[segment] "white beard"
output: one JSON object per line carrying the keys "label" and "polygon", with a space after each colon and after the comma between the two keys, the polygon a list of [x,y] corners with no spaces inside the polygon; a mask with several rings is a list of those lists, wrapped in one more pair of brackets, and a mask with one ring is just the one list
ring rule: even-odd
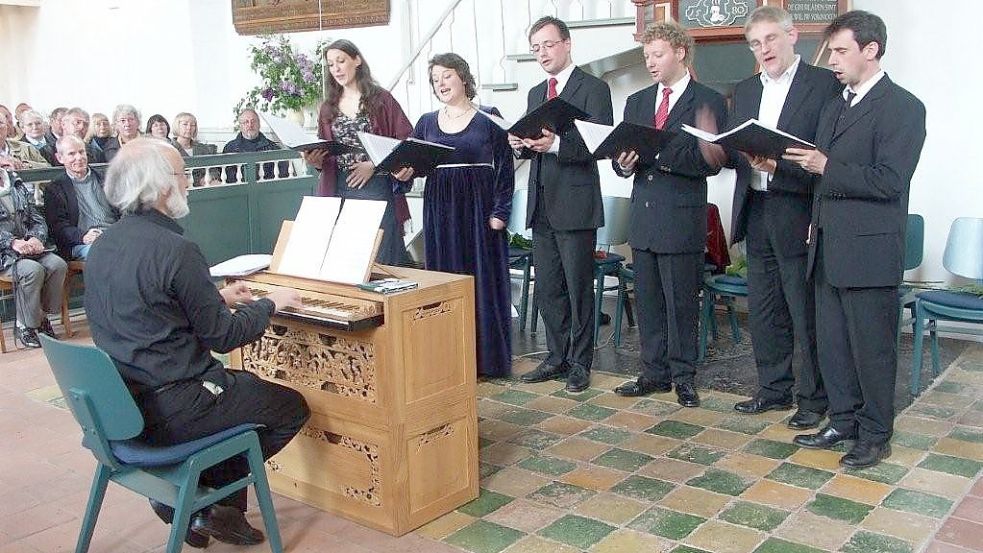
{"label": "white beard", "polygon": [[170,215],[174,219],[179,219],[185,217],[191,212],[186,198],[181,193],[171,193],[166,201],[166,207]]}

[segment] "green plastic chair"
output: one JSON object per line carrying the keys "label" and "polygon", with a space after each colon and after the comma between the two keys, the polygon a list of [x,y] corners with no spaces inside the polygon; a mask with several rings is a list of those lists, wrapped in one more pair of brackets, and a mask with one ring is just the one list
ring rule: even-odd
{"label": "green plastic chair", "polygon": [[708,333],[712,333],[713,339],[716,340],[717,334],[716,322],[714,316],[714,305],[719,298],[726,306],[730,323],[733,341],[739,344],[741,335],[734,304],[737,297],[747,297],[748,293],[747,280],[739,276],[723,275],[715,275],[706,278],[704,282],[700,319],[698,363],[705,359],[708,339]]}
{"label": "green plastic chair", "polygon": [[[98,461],[75,552],[87,553],[108,483],[112,481],[130,490],[174,508],[174,516],[166,551],[172,553],[181,551],[192,514],[241,489],[253,484],[264,521],[267,538],[273,553],[282,553],[282,545],[255,425],[245,424],[193,441],[166,447],[152,446],[136,439],[143,432],[144,420],[115,366],[108,356],[96,347],[65,343],[40,335],[40,342],[58,385],[83,433],[82,445],[91,451]],[[218,489],[199,487],[199,477],[202,471],[237,455],[246,455],[251,471],[248,476]]]}

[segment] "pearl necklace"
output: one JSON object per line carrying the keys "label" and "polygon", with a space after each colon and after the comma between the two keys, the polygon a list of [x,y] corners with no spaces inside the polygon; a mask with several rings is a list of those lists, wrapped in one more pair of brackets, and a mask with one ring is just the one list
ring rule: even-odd
{"label": "pearl necklace", "polygon": [[474,110],[474,107],[469,105],[468,109],[467,109],[460,113],[456,115],[451,115],[448,110],[448,106],[444,106],[443,110],[447,118],[452,120],[454,119],[458,119],[468,114]]}

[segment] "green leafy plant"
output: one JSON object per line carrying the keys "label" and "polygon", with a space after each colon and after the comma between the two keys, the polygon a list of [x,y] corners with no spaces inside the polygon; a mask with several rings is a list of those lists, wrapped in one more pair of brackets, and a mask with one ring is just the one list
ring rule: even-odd
{"label": "green leafy plant", "polygon": [[249,46],[252,60],[250,68],[260,76],[262,83],[249,91],[234,108],[236,117],[244,107],[250,106],[260,110],[281,113],[316,105],[321,100],[323,71],[321,60],[327,41],[321,41],[317,45],[312,56],[297,50],[288,37],[281,35],[261,37],[261,44]]}

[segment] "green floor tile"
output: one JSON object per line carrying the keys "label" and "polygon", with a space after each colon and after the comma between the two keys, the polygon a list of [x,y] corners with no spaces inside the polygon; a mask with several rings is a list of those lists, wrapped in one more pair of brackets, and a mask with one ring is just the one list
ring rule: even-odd
{"label": "green floor tile", "polygon": [[502,469],[502,467],[486,463],[479,463],[479,478],[483,479],[497,472]]}
{"label": "green floor tile", "polygon": [[603,391],[595,388],[590,388],[580,393],[570,393],[562,389],[551,394],[552,396],[565,399],[569,399],[580,402],[584,402],[603,393]]}
{"label": "green floor tile", "polygon": [[681,513],[658,507],[654,507],[643,513],[628,525],[631,528],[675,540],[679,540],[687,536],[703,523],[706,519],[693,515]]}
{"label": "green floor tile", "polygon": [[757,548],[752,553],[824,553],[823,550],[814,548],[809,546],[791,542],[772,537],[770,537]]}
{"label": "green floor tile", "polygon": [[568,411],[567,415],[581,419],[595,422],[603,420],[616,413],[618,411],[606,407],[587,403],[583,403]]}
{"label": "green floor tile", "polygon": [[633,472],[652,461],[654,457],[647,455],[643,453],[630,451],[617,448],[613,448],[595,458],[591,463],[628,472]]}
{"label": "green floor tile", "polygon": [[711,553],[705,550],[700,549],[685,545],[681,545],[673,549],[672,549],[670,553]]}
{"label": "green floor tile", "polygon": [[596,426],[579,434],[579,437],[611,445],[615,445],[624,441],[631,437],[632,433],[629,431],[608,427]]}
{"label": "green floor tile", "polygon": [[522,426],[531,426],[539,423],[551,418],[553,414],[539,411],[519,408],[504,411],[499,417],[501,420]]}
{"label": "green floor tile", "polygon": [[955,428],[949,435],[950,438],[973,443],[983,443],[983,429],[979,429],[959,426]]}
{"label": "green floor tile", "polygon": [[726,413],[734,413],[734,402],[729,400],[725,400],[715,396],[709,396],[701,399],[700,407],[717,412]]}
{"label": "green floor tile", "polygon": [[528,495],[527,499],[544,503],[563,509],[570,509],[595,495],[595,491],[586,489],[566,483],[558,482],[554,482],[543,487]]}
{"label": "green floor tile", "polygon": [[450,535],[444,541],[449,544],[474,553],[497,553],[505,549],[526,535],[524,532],[482,520],[478,520]]}
{"label": "green floor tile", "polygon": [[940,383],[935,386],[934,391],[946,393],[959,394],[966,390],[972,390],[972,388],[958,382],[946,381]]}
{"label": "green floor tile", "polygon": [[717,469],[710,468],[703,475],[693,478],[686,482],[688,485],[727,495],[737,496],[744,492],[752,483],[746,481],[738,475]]}
{"label": "green floor tile", "polygon": [[752,435],[756,435],[772,424],[772,422],[760,420],[747,416],[733,416],[725,419],[716,425],[719,428]]}
{"label": "green floor tile", "polygon": [[933,495],[905,489],[896,489],[883,500],[882,505],[888,508],[939,518],[943,517],[951,509],[953,501]]}
{"label": "green floor tile", "polygon": [[914,433],[899,431],[895,431],[891,442],[893,445],[906,447],[914,449],[925,450],[930,449],[937,441],[936,437]]}
{"label": "green floor tile", "polygon": [[706,447],[685,443],[667,454],[668,457],[707,466],[714,464],[726,455],[725,451],[714,450]]}
{"label": "green floor tile", "polygon": [[615,485],[610,491],[633,498],[654,503],[660,500],[677,486],[673,484],[662,480],[636,475],[632,475]]}
{"label": "green floor tile", "polygon": [[750,502],[739,501],[717,516],[721,519],[736,524],[764,531],[771,531],[780,525],[787,518],[789,512]]}
{"label": "green floor tile", "polygon": [[491,399],[510,404],[520,406],[540,396],[530,392],[509,389],[491,397]]}
{"label": "green floor tile", "polygon": [[482,488],[478,498],[460,507],[458,511],[477,518],[483,517],[488,514],[511,502],[514,498],[506,495],[490,491]]}
{"label": "green floor tile", "polygon": [[574,470],[577,468],[577,464],[572,461],[547,456],[535,455],[525,459],[518,463],[518,466],[527,470],[553,476],[557,476],[565,474]]}
{"label": "green floor tile", "polygon": [[845,469],[844,473],[887,484],[896,484],[908,473],[909,469],[903,466],[890,463],[883,462],[876,465],[862,469]]}
{"label": "green floor tile", "polygon": [[940,406],[928,404],[921,404],[917,403],[909,408],[909,413],[918,414],[932,418],[944,420],[952,418],[957,412],[956,410]]}
{"label": "green floor tile", "polygon": [[563,436],[541,431],[536,429],[528,429],[507,439],[508,442],[513,443],[527,447],[535,451],[541,451],[563,440]]}
{"label": "green floor tile", "polygon": [[633,406],[631,410],[655,416],[662,416],[671,414],[683,408],[676,403],[673,403],[649,399],[644,399]]}
{"label": "green floor tile", "polygon": [[793,444],[763,439],[756,439],[749,443],[744,449],[745,452],[777,460],[785,459],[800,449]]}
{"label": "green floor tile", "polygon": [[966,360],[968,361],[963,361],[960,365],[961,369],[972,372],[983,372],[983,362],[977,361],[970,361]]}
{"label": "green floor tile", "polygon": [[484,448],[497,442],[493,441],[483,437],[479,437],[479,449]]}
{"label": "green floor tile", "polygon": [[807,504],[806,508],[812,513],[832,519],[846,522],[852,525],[859,524],[874,507],[846,499],[819,493],[813,501]]}
{"label": "green floor tile", "polygon": [[582,549],[588,549],[613,531],[615,527],[596,520],[574,515],[566,515],[539,531],[538,534],[544,537]]}
{"label": "green floor tile", "polygon": [[896,538],[865,531],[859,531],[839,550],[845,553],[911,553],[913,550],[913,546],[907,542]]}
{"label": "green floor tile", "polygon": [[684,422],[672,420],[665,420],[646,430],[647,433],[680,439],[687,439],[696,435],[706,429],[701,426]]}
{"label": "green floor tile", "polygon": [[952,456],[931,453],[917,466],[926,469],[971,478],[975,477],[983,467],[983,463],[975,461]]}
{"label": "green floor tile", "polygon": [[790,463],[784,463],[778,467],[765,477],[768,479],[791,485],[815,490],[819,488],[833,477],[833,473],[826,471],[798,465]]}
{"label": "green floor tile", "polygon": [[978,401],[972,405],[972,409],[978,411],[983,411],[983,400],[979,400],[981,401]]}

